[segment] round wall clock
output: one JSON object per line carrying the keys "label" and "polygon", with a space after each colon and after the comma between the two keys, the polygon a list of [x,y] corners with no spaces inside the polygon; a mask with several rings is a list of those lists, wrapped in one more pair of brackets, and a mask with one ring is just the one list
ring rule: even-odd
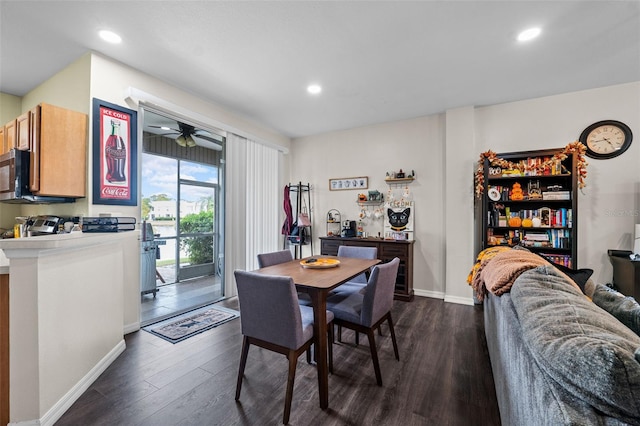
{"label": "round wall clock", "polygon": [[632,133],[630,128],[625,124],[619,121],[611,120],[603,120],[595,123],[587,127],[580,135],[579,141],[586,146],[587,150],[586,155],[592,158],[601,159],[607,159],[617,157],[626,151],[632,143]]}

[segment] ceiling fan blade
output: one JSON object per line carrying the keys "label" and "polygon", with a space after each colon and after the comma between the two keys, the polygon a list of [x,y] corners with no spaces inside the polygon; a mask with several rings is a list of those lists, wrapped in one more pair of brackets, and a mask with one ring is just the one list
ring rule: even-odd
{"label": "ceiling fan blade", "polygon": [[179,129],[169,128],[167,126],[163,126],[149,125],[148,127],[152,128],[156,128],[166,130],[171,130],[175,132],[180,132],[180,130]]}
{"label": "ceiling fan blade", "polygon": [[196,133],[195,133],[191,136],[194,136],[198,138],[203,139],[216,144],[219,145],[220,145],[220,141],[217,139],[209,136]]}

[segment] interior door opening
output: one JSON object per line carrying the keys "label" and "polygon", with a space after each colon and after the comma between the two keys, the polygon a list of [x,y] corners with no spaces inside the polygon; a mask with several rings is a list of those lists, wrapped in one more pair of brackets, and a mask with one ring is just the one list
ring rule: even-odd
{"label": "interior door opening", "polygon": [[141,325],[147,325],[217,301],[224,297],[224,146],[226,139],[223,133],[205,127],[183,122],[178,119],[148,109],[144,111],[143,142],[141,158],[142,220],[151,225],[153,253],[143,246],[141,250]]}

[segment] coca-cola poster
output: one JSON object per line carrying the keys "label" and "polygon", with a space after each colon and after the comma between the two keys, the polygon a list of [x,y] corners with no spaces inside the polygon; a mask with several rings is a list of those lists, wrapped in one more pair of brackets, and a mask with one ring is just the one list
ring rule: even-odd
{"label": "coca-cola poster", "polygon": [[99,99],[93,98],[93,105],[93,194],[93,204],[126,205],[133,206],[137,205],[137,112]]}

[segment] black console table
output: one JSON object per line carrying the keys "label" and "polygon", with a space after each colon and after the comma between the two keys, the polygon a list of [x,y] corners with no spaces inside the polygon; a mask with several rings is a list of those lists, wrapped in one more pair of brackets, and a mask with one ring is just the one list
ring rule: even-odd
{"label": "black console table", "polygon": [[640,302],[640,261],[632,261],[628,256],[633,253],[631,251],[615,250],[608,250],[608,253],[610,261],[613,266],[613,284],[620,292],[627,296],[631,296]]}

